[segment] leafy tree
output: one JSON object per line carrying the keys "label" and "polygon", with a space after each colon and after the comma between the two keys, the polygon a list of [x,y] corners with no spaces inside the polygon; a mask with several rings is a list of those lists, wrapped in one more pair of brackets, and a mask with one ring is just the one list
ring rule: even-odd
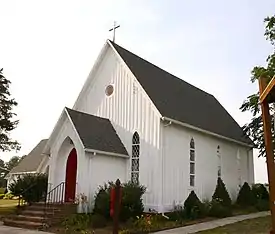
{"label": "leafy tree", "polygon": [[[259,150],[259,156],[265,156],[265,150],[263,128],[263,124],[261,115],[261,111],[259,103],[259,92],[251,95],[247,97],[247,98],[243,103],[240,108],[242,112],[248,111],[252,113],[252,117],[250,122],[244,125],[243,128],[244,132],[251,138],[255,145]],[[267,57],[266,61],[267,63],[265,67],[261,66],[256,66],[252,69],[251,74],[252,75],[251,79],[252,83],[256,81],[259,77],[263,77],[269,81],[275,76],[275,15],[271,16],[273,17],[268,17],[264,19],[266,25],[264,34],[266,38],[271,44],[273,47],[273,52]],[[275,147],[274,126],[272,123],[273,143]],[[271,112],[274,112],[274,108],[271,106]],[[272,121],[274,121],[273,114],[272,117]]]}
{"label": "leafy tree", "polygon": [[13,156],[6,164],[5,166],[8,171],[9,171],[13,168],[18,165],[21,160],[21,157],[17,156]]}
{"label": "leafy tree", "polygon": [[10,81],[4,77],[3,72],[3,68],[1,68],[0,71],[0,150],[3,151],[19,150],[20,146],[18,142],[11,139],[10,136],[10,132],[16,128],[18,124],[18,120],[13,120],[13,118],[16,114],[12,112],[13,107],[17,106],[17,102],[12,98],[10,98],[10,93],[9,89]]}

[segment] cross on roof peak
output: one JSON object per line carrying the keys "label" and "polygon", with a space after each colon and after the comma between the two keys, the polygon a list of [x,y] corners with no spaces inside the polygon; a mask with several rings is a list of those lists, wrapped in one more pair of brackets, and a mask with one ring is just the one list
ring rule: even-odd
{"label": "cross on roof peak", "polygon": [[120,27],[120,25],[116,25],[116,21],[114,21],[114,23],[113,28],[109,29],[109,31],[113,31],[113,42],[115,42],[115,33],[116,29]]}

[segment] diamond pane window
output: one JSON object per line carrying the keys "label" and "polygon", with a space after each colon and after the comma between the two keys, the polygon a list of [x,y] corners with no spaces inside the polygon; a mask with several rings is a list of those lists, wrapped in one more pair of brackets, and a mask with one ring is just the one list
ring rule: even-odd
{"label": "diamond pane window", "polygon": [[139,183],[139,164],[140,146],[140,140],[139,135],[136,131],[133,135],[132,142],[132,151],[131,168],[131,181],[134,183]]}
{"label": "diamond pane window", "polygon": [[189,171],[190,179],[190,186],[195,186],[195,143],[193,137],[190,141],[190,167]]}

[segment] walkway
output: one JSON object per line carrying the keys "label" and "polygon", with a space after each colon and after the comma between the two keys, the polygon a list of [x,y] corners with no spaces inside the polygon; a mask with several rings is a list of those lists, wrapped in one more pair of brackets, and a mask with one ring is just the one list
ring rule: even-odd
{"label": "walkway", "polygon": [[37,231],[24,229],[12,227],[6,226],[4,226],[0,224],[0,233],[3,234],[52,234],[52,233]]}
{"label": "walkway", "polygon": [[225,218],[212,221],[198,224],[196,224],[184,227],[172,229],[167,230],[158,232],[155,234],[184,234],[195,233],[201,231],[203,231],[215,228],[229,224],[231,224],[245,220],[262,217],[270,215],[270,212],[259,212],[257,213],[250,214],[246,215],[243,215],[232,217]]}

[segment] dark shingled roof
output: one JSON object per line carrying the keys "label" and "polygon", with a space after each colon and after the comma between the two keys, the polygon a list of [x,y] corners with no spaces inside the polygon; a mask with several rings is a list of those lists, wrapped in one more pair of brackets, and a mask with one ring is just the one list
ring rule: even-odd
{"label": "dark shingled roof", "polygon": [[128,154],[124,146],[116,132],[109,119],[107,119],[81,112],[67,108],[66,109],[78,133],[85,148],[90,149],[98,150],[107,152],[120,153],[118,154],[128,155]]}
{"label": "dark shingled roof", "polygon": [[249,144],[253,144],[249,137],[245,135],[242,129],[232,117],[223,107],[214,96],[205,92],[198,88],[167,72],[114,43],[110,41],[111,43],[147,93],[162,115],[169,118],[209,131],[234,140]]}
{"label": "dark shingled roof", "polygon": [[42,154],[44,148],[47,142],[47,139],[43,139],[37,144],[29,154],[24,157],[20,163],[9,172],[9,174],[16,173],[28,172],[32,172],[37,171],[38,168],[44,158],[49,156]]}

